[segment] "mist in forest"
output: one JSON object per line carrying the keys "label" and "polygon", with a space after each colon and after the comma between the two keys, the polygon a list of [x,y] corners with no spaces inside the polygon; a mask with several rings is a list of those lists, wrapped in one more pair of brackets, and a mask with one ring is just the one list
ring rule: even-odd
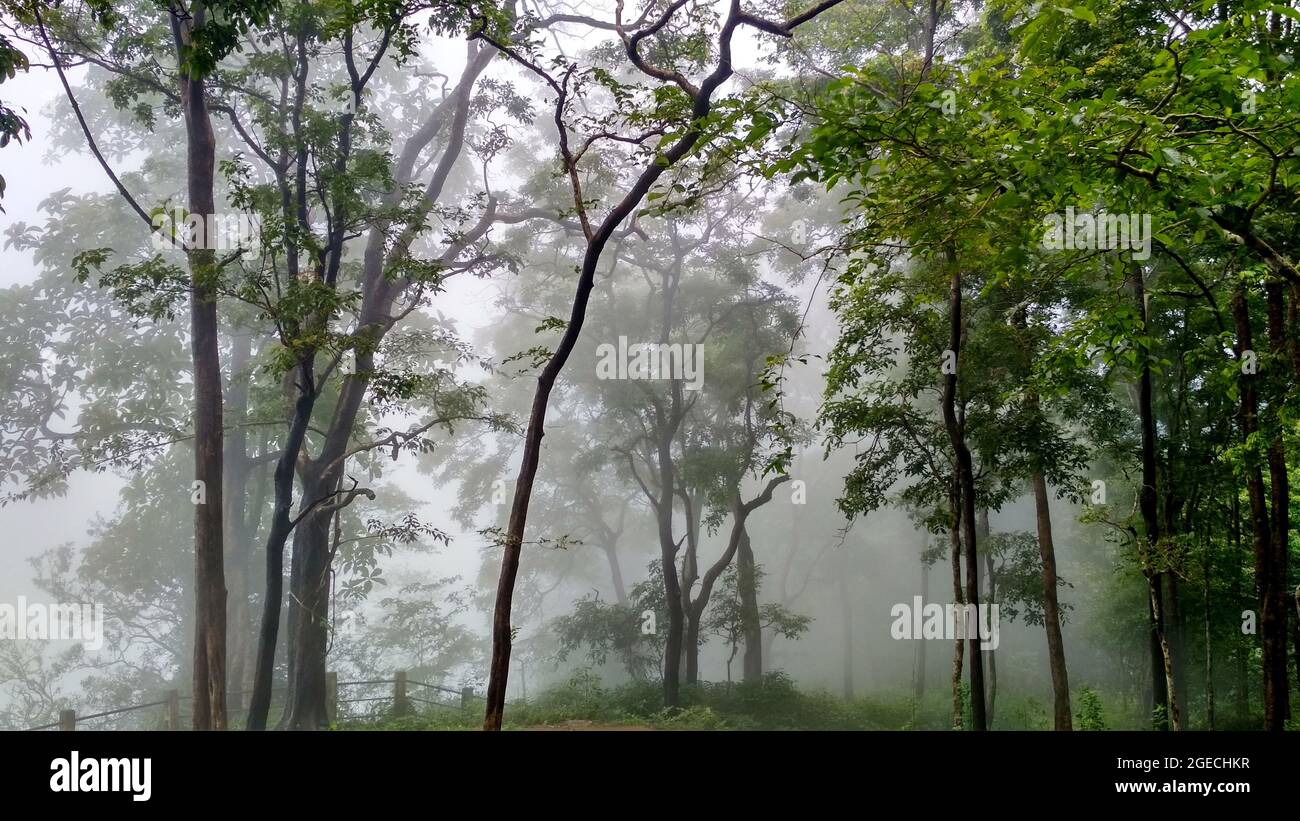
{"label": "mist in forest", "polygon": [[[1300,635],[1289,469],[1296,463],[1300,306],[1289,190],[1296,160],[1280,110],[1294,89],[1292,16],[1263,43],[1252,40],[1247,3],[1170,19],[1157,3],[1044,11],[1002,3],[549,3],[58,3],[0,2],[0,91],[0,230],[0,728],[54,726],[71,709],[101,729],[494,728],[577,724],[725,729],[1278,729],[1287,722]],[[1241,71],[1207,69],[1242,42]],[[1175,124],[1201,121],[1211,145]],[[1190,63],[1210,89],[1178,80]]]}

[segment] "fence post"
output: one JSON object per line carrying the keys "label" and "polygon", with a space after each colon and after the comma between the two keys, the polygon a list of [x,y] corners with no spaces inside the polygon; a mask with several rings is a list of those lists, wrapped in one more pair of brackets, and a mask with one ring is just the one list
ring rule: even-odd
{"label": "fence post", "polygon": [[461,709],[465,711],[469,709],[474,696],[474,691],[472,687],[465,686],[461,690]]}
{"label": "fence post", "polygon": [[335,722],[337,713],[338,693],[338,677],[337,672],[331,671],[326,673],[326,710],[327,720],[332,724]]}
{"label": "fence post", "polygon": [[167,690],[166,699],[166,730],[172,731],[176,731],[180,730],[180,692],[176,689]]}
{"label": "fence post", "polygon": [[395,715],[403,715],[407,713],[409,706],[407,696],[407,675],[406,671],[399,671],[395,674],[394,689],[394,700],[393,711]]}
{"label": "fence post", "polygon": [[59,711],[59,731],[74,731],[76,723],[76,714],[74,709],[64,709]]}

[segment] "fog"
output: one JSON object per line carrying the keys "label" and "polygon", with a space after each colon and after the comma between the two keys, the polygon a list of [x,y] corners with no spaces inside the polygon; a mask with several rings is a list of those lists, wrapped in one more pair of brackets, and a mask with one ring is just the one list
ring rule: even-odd
{"label": "fog", "polygon": [[[921,241],[864,227],[859,214],[886,195],[848,174],[817,178],[781,161],[829,117],[820,96],[845,67],[893,65],[900,76],[978,52],[979,6],[958,4],[934,30],[889,4],[855,0],[786,39],[752,24],[735,30],[726,77],[709,87],[728,4],[695,4],[637,50],[612,30],[614,3],[513,4],[518,16],[489,22],[423,12],[387,30],[381,20],[299,31],[278,11],[238,32],[205,87],[214,139],[216,213],[253,221],[242,246],[217,245],[213,292],[224,416],[220,584],[203,568],[203,492],[196,489],[196,367],[196,253],[159,236],[158,214],[195,202],[194,152],[169,43],[128,48],[128,37],[164,31],[164,15],[147,2],[118,4],[118,27],[104,29],[80,3],[66,3],[45,22],[101,164],[32,21],[5,18],[4,32],[32,64],[0,87],[32,133],[1,148],[0,323],[5,424],[0,445],[0,603],[102,605],[99,640],[0,640],[0,726],[16,729],[181,695],[181,722],[210,728],[201,636],[221,634],[225,701],[218,726],[304,727],[476,727],[491,704],[494,657],[506,723],[937,730],[986,721],[970,712],[975,643],[942,632],[913,637],[914,603],[947,606],[968,595],[977,532],[981,623],[997,637],[979,661],[989,728],[1052,729],[1054,691],[1039,548],[1049,521],[1071,714],[1112,729],[1149,727],[1154,703],[1146,586],[1138,541],[1137,380],[1117,375],[1094,410],[1061,410],[1053,435],[1078,444],[1035,507],[1036,426],[1011,406],[1039,388],[1004,383],[1018,353],[987,341],[1015,323],[993,276],[966,285],[978,331],[954,379],[974,450],[975,531],[951,542],[960,464],[943,432],[946,371],[918,377],[920,359],[945,350],[946,287],[924,290],[935,269]],[[1201,675],[1200,571],[1176,569],[1180,675],[1237,683],[1235,660]],[[1072,291],[1030,312],[1052,341],[1072,340],[1082,298]],[[301,452],[288,455],[289,529],[274,549],[277,471],[308,393]],[[492,625],[512,547],[517,552],[506,655]],[[536,471],[524,496],[530,416],[549,377]],[[92,727],[155,729],[169,720],[155,709],[112,715]],[[714,94],[708,135],[673,154],[704,94]],[[1233,642],[1237,606],[1223,573],[1216,642]],[[644,31],[666,5],[622,10],[626,31]],[[1119,371],[1085,362],[1062,403],[1093,390],[1088,373]],[[1199,521],[1187,529],[1227,552],[1229,532]],[[283,554],[281,594],[267,586],[267,552]],[[418,685],[414,706],[393,690],[399,671]],[[899,208],[927,206],[898,182]],[[1158,436],[1179,437],[1178,423],[1161,416]],[[528,513],[521,543],[510,539],[520,511]],[[268,684],[269,706],[249,703]]]}

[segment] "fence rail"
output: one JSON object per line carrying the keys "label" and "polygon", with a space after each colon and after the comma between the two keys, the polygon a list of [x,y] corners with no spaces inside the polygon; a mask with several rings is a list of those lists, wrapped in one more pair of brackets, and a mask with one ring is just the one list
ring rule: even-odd
{"label": "fence rail", "polygon": [[[477,694],[472,687],[453,688],[409,679],[405,671],[397,671],[394,678],[350,681],[338,681],[337,673],[328,672],[326,681],[327,715],[332,723],[338,716],[338,704],[392,702],[391,715],[411,714],[413,702],[447,709],[464,711],[472,708],[474,702],[484,700],[484,696]],[[162,699],[85,715],[78,715],[74,709],[61,709],[57,721],[26,728],[26,732],[47,730],[74,731],[80,723],[162,707],[160,718],[160,729],[172,731],[185,729],[182,719],[181,702],[192,700],[190,696],[182,696],[178,689],[167,690]],[[340,698],[340,688],[391,686],[391,692],[383,695]],[[412,686],[460,697],[458,704],[411,695],[409,690]],[[242,705],[228,710],[228,714],[235,715],[247,712],[247,705]],[[227,697],[245,695],[246,691],[233,691]],[[285,687],[275,687],[272,692],[284,692]]]}

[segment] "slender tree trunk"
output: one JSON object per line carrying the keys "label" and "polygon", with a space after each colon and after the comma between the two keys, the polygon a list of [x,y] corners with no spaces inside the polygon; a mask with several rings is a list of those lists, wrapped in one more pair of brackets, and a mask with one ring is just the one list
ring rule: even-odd
{"label": "slender tree trunk", "polygon": [[[195,505],[195,626],[192,724],[196,730],[225,730],[226,724],[226,600],[223,547],[223,405],[217,309],[217,283],[220,273],[215,252],[198,246],[187,251],[190,270],[190,322],[194,388],[194,431],[195,479],[205,496],[204,503]],[[206,220],[216,213],[214,177],[215,163],[215,137],[207,104],[205,80],[200,76],[191,76],[180,70],[180,96],[187,137],[186,156],[189,213]],[[189,47],[193,27],[201,26],[206,17],[206,7],[196,3],[192,19],[170,14],[177,55]]]}
{"label": "slender tree trunk", "polygon": [[1203,623],[1205,650],[1205,686],[1206,722],[1208,730],[1215,730],[1215,717],[1214,662],[1211,599],[1212,577],[1211,546],[1210,534],[1206,532],[1204,536],[1203,585]]}
{"label": "slender tree trunk", "polygon": [[[989,728],[993,727],[997,693],[996,650],[991,648],[983,651],[985,668],[988,672],[987,685],[988,694],[986,712],[986,723]],[[983,558],[987,585],[987,595],[986,602],[990,605],[996,601],[996,582],[993,558],[992,554],[986,551]],[[987,545],[991,532],[988,509],[980,507],[977,520],[977,538],[981,544]]]}
{"label": "slender tree trunk", "polygon": [[[1268,498],[1258,456],[1247,451],[1246,482],[1250,506],[1256,589],[1260,610],[1260,629],[1263,636],[1263,693],[1266,730],[1282,730],[1286,717],[1286,675],[1277,676],[1278,659],[1276,598],[1270,589],[1272,578],[1272,524],[1268,509]],[[1243,372],[1240,377],[1240,411],[1243,440],[1248,441],[1260,432],[1258,397],[1255,384],[1255,374]],[[1240,284],[1233,295],[1232,308],[1237,335],[1237,357],[1240,362],[1248,351],[1253,352],[1252,330],[1245,286]]]}
{"label": "slender tree trunk", "polygon": [[[264,730],[267,725],[274,683],[274,671],[282,608],[284,576],[284,549],[293,525],[290,517],[298,458],[308,429],[315,401],[314,390],[299,390],[288,437],[277,461],[273,479],[273,511],[265,549],[265,589],[254,671],[254,681],[246,730]],[[298,364],[298,377],[311,387],[314,367],[310,358]],[[315,498],[307,496],[304,489],[304,500]]]}
{"label": "slender tree trunk", "polygon": [[[686,627],[681,588],[679,584],[676,562],[678,545],[673,538],[672,508],[675,483],[675,471],[671,453],[671,437],[667,437],[659,442],[658,455],[660,493],[656,510],[657,526],[660,548],[660,568],[665,588],[665,600],[668,611],[668,634],[665,644],[663,671],[663,689],[665,706],[672,707],[678,706],[683,652],[683,640]],[[500,715],[495,716],[496,726],[485,726],[485,729],[499,729]],[[492,723],[494,715],[489,709],[488,724]],[[516,505],[521,504],[521,497],[516,492]],[[498,606],[503,591],[498,587]],[[521,514],[526,516],[526,500],[522,500],[525,506]],[[496,655],[496,642],[494,638],[494,659]]]}
{"label": "slender tree trunk", "polygon": [[[916,647],[914,663],[915,668],[914,673],[913,688],[914,702],[918,703],[924,698],[927,674],[926,640],[915,641]],[[923,603],[929,604],[929,587],[930,567],[923,558],[920,563],[921,571],[921,595]]]}
{"label": "slender tree trunk", "polygon": [[[1153,704],[1157,710],[1163,704],[1167,707],[1167,718],[1170,729],[1181,730],[1181,723],[1170,649],[1166,634],[1161,572],[1158,568],[1158,552],[1161,548],[1157,483],[1156,438],[1152,377],[1149,362],[1144,360],[1140,375],[1138,408],[1142,434],[1141,438],[1142,484],[1139,494],[1139,505],[1145,529],[1145,539],[1139,541],[1139,549],[1148,588],[1149,614],[1152,628],[1153,678]],[[1135,290],[1141,325],[1145,332],[1149,329],[1146,295],[1140,269],[1135,276]],[[1157,720],[1158,727],[1163,728],[1164,722],[1163,718]]]}
{"label": "slender tree trunk", "polygon": [[[1266,684],[1266,729],[1282,732],[1290,715],[1289,701],[1288,648],[1287,621],[1292,606],[1290,586],[1288,582],[1290,507],[1289,479],[1282,433],[1282,422],[1278,417],[1275,401],[1270,403],[1267,411],[1271,432],[1267,453],[1271,512],[1270,533],[1265,564],[1261,626]],[[1289,355],[1285,314],[1285,300],[1282,282],[1271,281],[1266,286],[1270,351],[1279,364],[1288,360]]]}
{"label": "slender tree trunk", "polygon": [[966,568],[966,604],[973,614],[971,630],[973,634],[966,638],[970,658],[970,687],[973,730],[982,731],[987,729],[985,688],[979,636],[980,626],[979,560],[977,551],[975,486],[971,452],[965,440],[963,426],[957,410],[958,375],[961,360],[963,336],[962,296],[962,278],[955,251],[950,248],[946,255],[950,271],[949,310],[949,350],[955,358],[956,367],[944,377],[943,404],[944,422],[955,457],[957,475],[960,487],[960,504]]}
{"label": "slender tree trunk", "polygon": [[238,332],[232,339],[230,364],[231,376],[226,417],[231,420],[232,427],[224,442],[224,479],[225,483],[223,521],[226,533],[223,539],[226,553],[224,561],[229,591],[228,626],[229,686],[233,688],[227,706],[237,710],[242,706],[245,695],[242,690],[251,637],[250,595],[251,591],[248,576],[251,531],[247,528],[248,486],[251,478],[252,466],[247,453],[248,437],[245,423],[248,409],[249,391],[249,376],[246,372],[251,360],[251,334]]}
{"label": "slender tree trunk", "polygon": [[[992,728],[994,721],[998,687],[998,682],[996,660],[996,651],[993,647],[986,651],[989,676],[988,703],[986,719],[988,728]],[[992,555],[985,553],[985,567],[988,580],[988,602],[991,606],[996,601],[997,589]]]}
{"label": "slender tree trunk", "polygon": [[[1248,664],[1249,643],[1240,636],[1238,631],[1234,631],[1234,652],[1236,679],[1235,717],[1237,728],[1245,728],[1249,723],[1249,687]],[[1241,518],[1238,492],[1234,489],[1231,505],[1231,530],[1234,546],[1232,570],[1232,599],[1234,607],[1240,607],[1244,602],[1241,587],[1241,563],[1242,547]]]}
{"label": "slender tree trunk", "polygon": [[[950,553],[954,603],[959,607],[964,604],[961,567],[960,510],[960,489],[955,479],[950,494],[950,522],[949,527]],[[961,686],[964,651],[964,641],[960,637],[955,640],[953,657],[951,686],[952,692],[952,725],[954,729],[962,729],[964,722],[964,714],[961,695]]]}
{"label": "slender tree trunk", "polygon": [[758,588],[756,564],[747,528],[742,531],[737,557],[739,589],[744,633],[743,680],[750,683],[761,681],[763,675],[762,630],[758,600]]}
{"label": "slender tree trunk", "polygon": [[616,544],[611,543],[602,547],[610,570],[613,587],[618,604],[625,606],[629,603],[620,563]]}
{"label": "slender tree trunk", "polygon": [[842,689],[845,700],[855,699],[854,665],[854,638],[852,608],[852,601],[849,594],[847,582],[847,553],[842,559],[840,571],[837,575],[837,591],[839,600],[841,623]]}
{"label": "slender tree trunk", "polygon": [[1053,690],[1054,729],[1058,731],[1072,731],[1072,715],[1066,661],[1064,652],[1058,592],[1058,581],[1048,492],[1045,477],[1041,471],[1035,471],[1031,478],[1035,502],[1037,534],[1040,553],[1044,608],[1044,624],[1047,637],[1049,664]]}

